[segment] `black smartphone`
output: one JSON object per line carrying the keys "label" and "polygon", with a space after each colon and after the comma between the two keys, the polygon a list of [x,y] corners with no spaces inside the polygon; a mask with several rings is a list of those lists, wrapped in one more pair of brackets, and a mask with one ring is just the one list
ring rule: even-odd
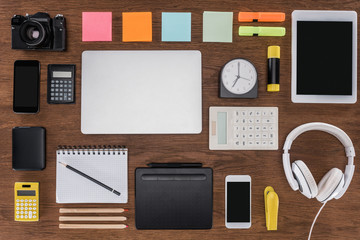
{"label": "black smartphone", "polygon": [[39,110],[39,92],[40,70],[40,63],[35,60],[17,60],[14,64],[14,80],[13,103],[13,111],[16,113],[37,113]]}

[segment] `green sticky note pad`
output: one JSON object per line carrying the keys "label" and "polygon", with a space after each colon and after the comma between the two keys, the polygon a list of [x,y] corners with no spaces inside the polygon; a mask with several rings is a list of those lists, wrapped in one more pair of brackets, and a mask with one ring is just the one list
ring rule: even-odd
{"label": "green sticky note pad", "polygon": [[232,42],[233,34],[233,12],[219,12],[205,11],[203,14],[203,42]]}

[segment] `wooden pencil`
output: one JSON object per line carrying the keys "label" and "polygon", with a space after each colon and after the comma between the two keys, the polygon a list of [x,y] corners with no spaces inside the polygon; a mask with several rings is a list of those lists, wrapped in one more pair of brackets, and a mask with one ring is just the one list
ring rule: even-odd
{"label": "wooden pencil", "polygon": [[127,225],[123,224],[59,224],[59,228],[64,229],[124,229],[128,227]]}
{"label": "wooden pencil", "polygon": [[127,219],[126,217],[122,216],[59,216],[59,221],[126,221]]}
{"label": "wooden pencil", "polygon": [[128,211],[127,209],[119,208],[60,208],[59,211],[61,213],[123,213],[124,211]]}

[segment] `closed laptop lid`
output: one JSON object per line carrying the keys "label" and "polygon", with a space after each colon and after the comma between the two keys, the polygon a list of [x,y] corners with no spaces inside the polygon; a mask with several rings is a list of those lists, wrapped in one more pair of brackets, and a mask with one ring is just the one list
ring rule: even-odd
{"label": "closed laptop lid", "polygon": [[82,55],[82,78],[81,101],[81,131],[85,134],[168,134],[200,133],[202,129],[202,122],[201,55],[200,51],[159,51],[84,51]]}

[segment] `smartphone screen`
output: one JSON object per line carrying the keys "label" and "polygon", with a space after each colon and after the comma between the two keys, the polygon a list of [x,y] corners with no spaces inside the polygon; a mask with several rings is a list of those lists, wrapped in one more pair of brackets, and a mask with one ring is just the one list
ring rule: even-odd
{"label": "smartphone screen", "polygon": [[250,182],[227,182],[227,222],[250,222]]}
{"label": "smartphone screen", "polygon": [[40,65],[38,61],[32,60],[17,60],[14,64],[14,81],[13,104],[13,111],[19,113],[35,113],[39,111],[39,87],[40,69]]}

